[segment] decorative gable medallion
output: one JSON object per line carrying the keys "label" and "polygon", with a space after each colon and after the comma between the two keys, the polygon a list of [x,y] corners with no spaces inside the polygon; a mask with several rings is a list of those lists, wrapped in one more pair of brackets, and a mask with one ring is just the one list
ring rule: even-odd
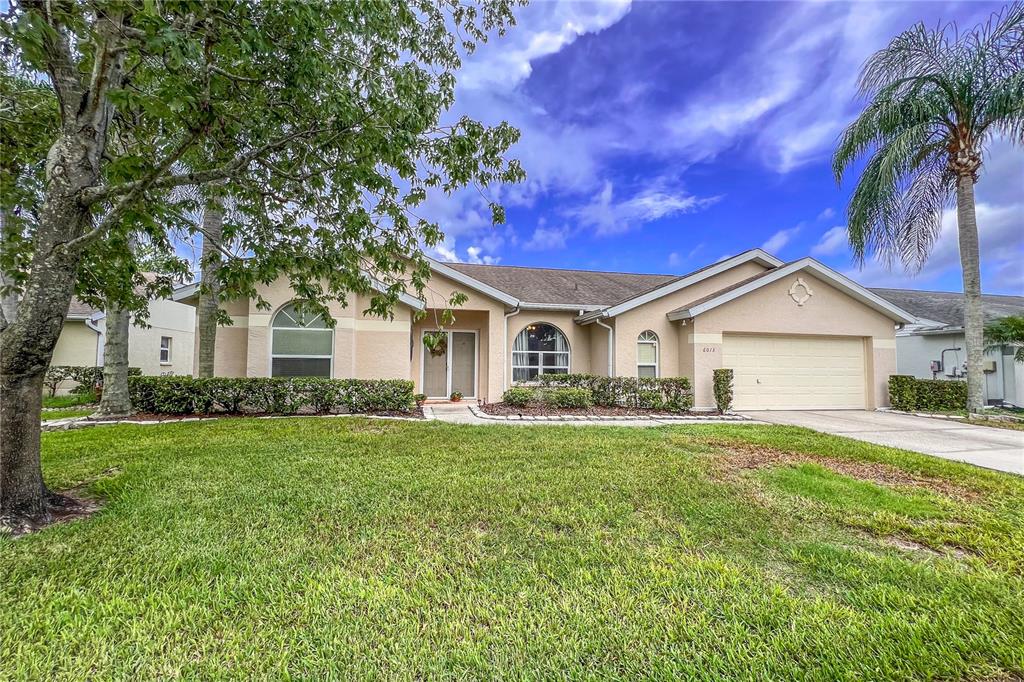
{"label": "decorative gable medallion", "polygon": [[803,306],[810,298],[813,294],[813,292],[808,285],[804,282],[802,278],[798,277],[789,288],[788,293],[794,302],[799,306]]}

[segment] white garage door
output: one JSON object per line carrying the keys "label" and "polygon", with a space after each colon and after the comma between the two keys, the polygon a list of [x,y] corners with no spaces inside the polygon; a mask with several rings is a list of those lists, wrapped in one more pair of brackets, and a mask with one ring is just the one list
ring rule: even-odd
{"label": "white garage door", "polygon": [[866,408],[864,348],[861,338],[734,335],[725,334],[723,340],[722,366],[734,369],[734,410],[778,409],[862,409]]}

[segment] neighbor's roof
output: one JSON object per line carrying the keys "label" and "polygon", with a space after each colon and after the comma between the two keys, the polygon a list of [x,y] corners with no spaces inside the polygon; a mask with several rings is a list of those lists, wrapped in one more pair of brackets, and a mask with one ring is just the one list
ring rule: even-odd
{"label": "neighbor's roof", "polygon": [[676,279],[675,275],[642,274],[615,272],[457,263],[444,263],[451,268],[512,296],[524,303],[540,303],[560,305],[583,305],[606,306],[631,298]]}
{"label": "neighbor's roof", "polygon": [[76,297],[71,300],[68,311],[67,319],[78,320],[88,319],[101,311],[83,302]]}
{"label": "neighbor's roof", "polygon": [[[952,327],[962,327],[964,323],[964,297],[961,293],[882,288],[872,288],[871,291],[922,319],[937,322]],[[982,295],[983,315],[986,322],[1010,315],[1024,316],[1024,296]]]}

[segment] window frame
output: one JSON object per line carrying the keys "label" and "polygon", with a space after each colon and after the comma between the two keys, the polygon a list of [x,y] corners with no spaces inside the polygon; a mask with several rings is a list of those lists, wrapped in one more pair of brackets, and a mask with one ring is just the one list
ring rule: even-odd
{"label": "window frame", "polygon": [[[325,327],[311,327],[307,324],[302,326],[290,325],[277,325],[278,318],[283,314],[294,322],[294,318],[285,312],[288,307],[298,304],[299,300],[295,299],[284,304],[271,316],[269,330],[268,376],[308,376],[317,377],[321,375],[274,375],[274,359],[329,359],[328,373],[325,378],[334,378],[335,329],[331,327],[324,321]],[[297,331],[313,330],[330,332],[330,355],[295,354],[275,353],[274,348],[275,335],[274,331],[278,329],[283,329]],[[312,323],[324,316],[317,314],[308,322]]]}
{"label": "window frame", "polygon": [[[539,383],[538,377],[544,374],[571,374],[571,360],[572,350],[567,336],[558,326],[548,322],[536,321],[525,325],[517,334],[509,351],[510,353],[509,361],[511,369],[512,384],[522,385]],[[541,326],[546,326],[551,328],[560,335],[566,347],[566,351],[547,351],[515,350],[517,341],[526,333],[527,347],[531,327],[536,328]],[[537,364],[516,364],[516,354],[537,355]],[[565,355],[566,359],[564,364],[550,365],[544,365],[545,354],[554,356]],[[531,379],[515,380],[516,369],[527,371],[537,369],[537,376]],[[550,371],[552,370],[565,370],[563,371]]]}
{"label": "window frame", "polygon": [[[158,355],[160,366],[169,365],[173,363],[172,357],[173,337],[169,336],[161,336]],[[166,351],[166,359],[163,357]],[[166,347],[163,341],[167,342]]]}
{"label": "window frame", "polygon": [[[637,345],[636,361],[637,375],[638,378],[660,378],[660,338],[653,330],[647,329],[640,333],[637,337],[636,345]],[[653,345],[654,349],[654,363],[641,363],[639,349],[641,345]],[[641,377],[640,370],[641,367],[654,367],[654,377]],[[648,335],[654,338],[646,338]]]}

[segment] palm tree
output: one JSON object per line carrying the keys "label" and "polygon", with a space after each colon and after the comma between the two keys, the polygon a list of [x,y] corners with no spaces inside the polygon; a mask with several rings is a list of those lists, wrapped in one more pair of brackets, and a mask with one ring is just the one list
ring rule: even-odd
{"label": "palm tree", "polygon": [[897,259],[910,271],[918,271],[927,259],[940,232],[943,210],[956,199],[958,234],[964,286],[969,412],[981,411],[983,399],[982,357],[984,352],[978,237],[973,189],[982,168],[984,148],[993,138],[1002,137],[1014,144],[1024,144],[1024,5],[1016,1],[985,23],[962,35],[953,24],[931,31],[920,23],[896,37],[867,61],[860,75],[860,92],[868,102],[862,114],[843,132],[832,162],[837,182],[861,155],[870,155],[848,205],[848,235],[856,260],[862,264],[866,254],[873,254],[891,263]]}

